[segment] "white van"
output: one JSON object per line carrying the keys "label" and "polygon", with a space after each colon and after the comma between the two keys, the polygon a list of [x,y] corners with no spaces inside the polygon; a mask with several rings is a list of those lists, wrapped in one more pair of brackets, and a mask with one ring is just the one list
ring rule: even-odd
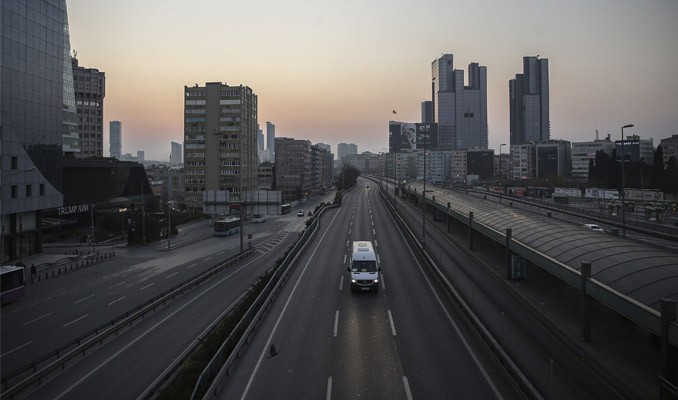
{"label": "white van", "polygon": [[350,266],[346,269],[350,272],[350,283],[352,292],[357,290],[378,291],[379,273],[382,269],[378,264],[376,254],[370,241],[353,241],[353,250],[350,262]]}

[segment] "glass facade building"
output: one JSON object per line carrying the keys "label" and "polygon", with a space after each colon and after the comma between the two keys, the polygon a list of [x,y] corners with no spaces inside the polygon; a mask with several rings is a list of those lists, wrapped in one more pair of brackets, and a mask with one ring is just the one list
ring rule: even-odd
{"label": "glass facade building", "polygon": [[75,121],[75,101],[70,70],[69,42],[66,0],[3,0],[0,4],[1,25],[0,94],[0,199],[2,238],[2,261],[13,260],[39,251],[39,240],[42,210],[61,206],[63,202],[62,151],[64,137],[70,135]]}

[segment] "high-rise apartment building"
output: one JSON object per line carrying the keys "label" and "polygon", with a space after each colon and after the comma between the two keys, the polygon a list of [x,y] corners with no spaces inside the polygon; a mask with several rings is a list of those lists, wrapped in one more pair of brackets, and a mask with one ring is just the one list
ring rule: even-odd
{"label": "high-rise apartment building", "polygon": [[275,164],[275,126],[273,123],[266,121],[266,137],[268,157],[268,161]]}
{"label": "high-rise apartment building", "polygon": [[534,142],[546,141],[550,139],[549,92],[549,82],[548,59],[540,59],[536,56],[523,57],[523,74],[516,74],[516,78],[509,81],[510,125],[510,144],[513,145]]}
{"label": "high-rise apartment building", "polygon": [[120,160],[122,155],[121,151],[122,145],[122,140],[121,121],[110,121],[109,126],[109,149],[110,157]]}
{"label": "high-rise apartment building", "polygon": [[179,143],[172,141],[171,143],[170,164],[170,165],[174,165],[181,164],[182,162],[182,145]]}
{"label": "high-rise apartment building", "polygon": [[77,124],[71,67],[67,12],[65,0],[36,1],[3,0],[0,4],[2,27],[0,31],[0,83],[2,87],[0,94],[0,204],[1,214],[0,263],[9,260],[15,260],[41,251],[40,234],[42,222],[42,210],[63,206],[63,137],[76,132]]}
{"label": "high-rise apartment building", "polygon": [[87,68],[79,66],[77,58],[72,57],[73,82],[74,86],[77,111],[80,151],[76,153],[76,157],[85,158],[96,156],[103,157],[103,125],[105,86],[105,73],[93,68]]}
{"label": "high-rise apartment building", "polygon": [[311,151],[311,142],[307,140],[298,140],[290,138],[275,138],[276,157],[277,161],[275,164],[275,189],[282,192],[283,201],[288,202],[303,198],[307,194],[311,191],[312,186],[311,163],[312,152]]}
{"label": "high-rise apartment building", "polygon": [[255,191],[257,187],[257,97],[249,86],[230,86],[216,81],[203,86],[185,87],[184,128],[184,148],[185,200],[189,205],[202,204],[204,191],[222,191],[228,193],[227,202],[234,203],[243,201],[245,191]]}
{"label": "high-rise apartment building", "polygon": [[467,149],[475,148],[486,149],[488,145],[487,102],[487,68],[476,63],[472,63],[468,65],[469,83],[466,87],[464,83],[464,70],[453,70],[453,54],[444,54],[441,58],[434,60],[432,64],[432,97],[434,122],[438,123],[439,143],[441,150]]}

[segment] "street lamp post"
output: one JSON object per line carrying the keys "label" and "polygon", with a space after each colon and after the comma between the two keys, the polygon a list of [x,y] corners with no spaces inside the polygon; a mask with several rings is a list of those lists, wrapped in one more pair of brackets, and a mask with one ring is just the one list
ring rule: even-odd
{"label": "street lamp post", "polygon": [[625,185],[624,166],[625,162],[624,147],[625,147],[624,142],[624,129],[634,127],[633,123],[621,127],[621,178],[622,194],[621,192],[622,204],[622,235],[625,239],[625,209],[626,207],[625,202]]}
{"label": "street lamp post", "polygon": [[503,190],[502,186],[503,180],[503,175],[502,154],[502,146],[504,146],[507,144],[500,144],[499,149],[499,155],[500,183],[499,202],[502,203],[502,194]]}
{"label": "street lamp post", "polygon": [[423,179],[422,202],[422,247],[426,246],[425,245],[425,224],[426,218],[425,214],[426,208],[425,200],[426,186],[426,157],[427,149],[428,133],[421,135],[424,140],[423,167]]}
{"label": "street lamp post", "polygon": [[145,245],[146,241],[145,230],[145,212],[144,191],[144,183],[142,179],[141,186],[141,191],[142,211],[142,232],[143,244]]}
{"label": "street lamp post", "polygon": [[167,249],[170,250],[171,246],[171,217],[172,205],[171,207],[172,202],[168,200],[167,204],[168,208],[168,224],[167,245]]}
{"label": "street lamp post", "polygon": [[93,254],[96,253],[95,250],[95,238],[93,216],[93,211],[95,206],[93,203],[90,207],[91,219],[91,238],[92,252]]}

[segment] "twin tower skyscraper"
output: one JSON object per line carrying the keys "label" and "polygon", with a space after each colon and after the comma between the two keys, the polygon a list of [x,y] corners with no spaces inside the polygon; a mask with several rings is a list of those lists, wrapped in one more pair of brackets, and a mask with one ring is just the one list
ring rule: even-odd
{"label": "twin tower skyscraper", "polygon": [[[464,85],[464,71],[453,68],[453,54],[445,54],[432,62],[432,121],[438,124],[439,144],[440,150],[471,149],[475,148],[488,149],[487,94],[487,67],[472,62],[468,67],[468,85]],[[548,60],[532,56],[523,58],[524,72],[509,81],[510,117],[510,144],[519,144],[528,141],[539,141],[548,140],[550,136],[549,101]]]}

